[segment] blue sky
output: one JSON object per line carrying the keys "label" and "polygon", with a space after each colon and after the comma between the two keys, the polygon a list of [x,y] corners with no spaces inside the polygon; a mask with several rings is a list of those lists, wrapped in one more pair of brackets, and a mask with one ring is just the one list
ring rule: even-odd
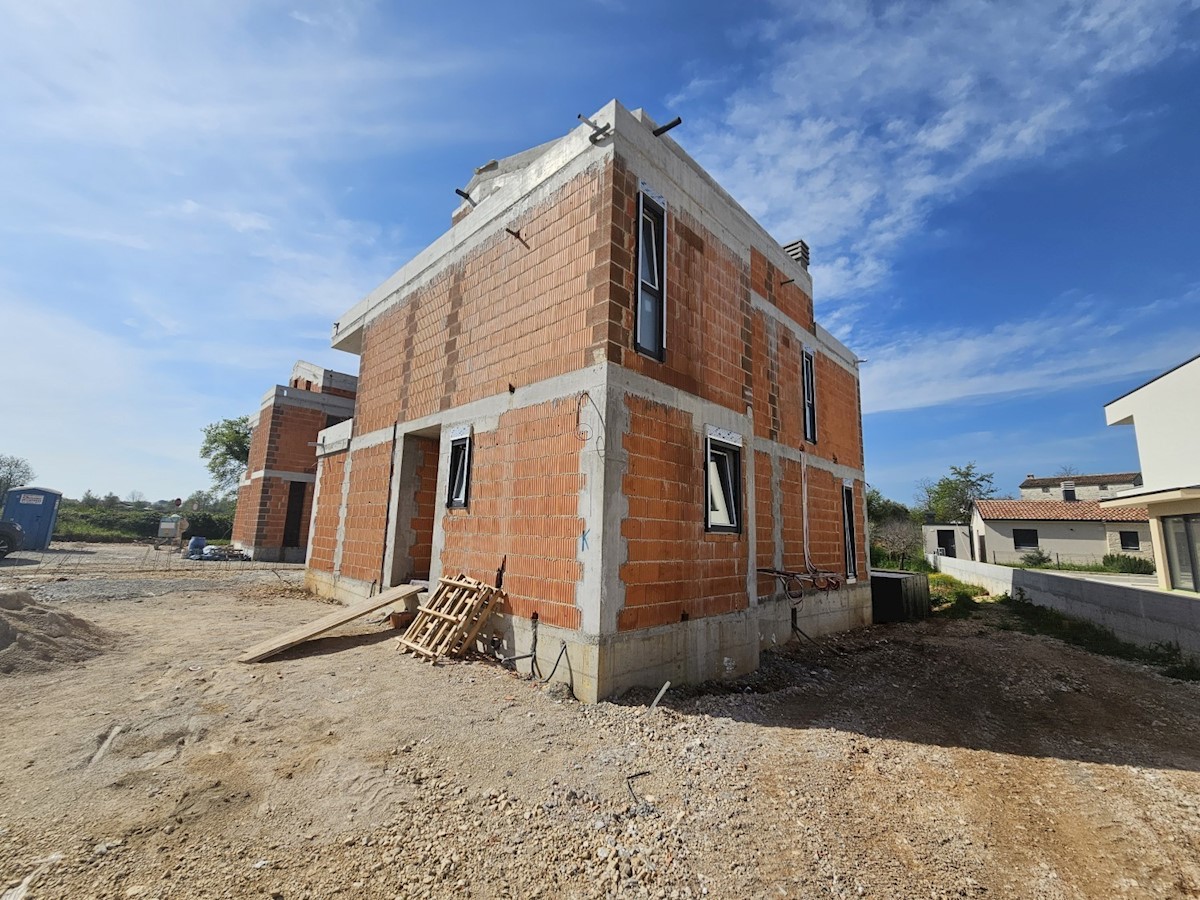
{"label": "blue sky", "polygon": [[1102,403],[1200,350],[1200,128],[1195,127],[1200,61],[1199,4],[1172,0],[1025,2],[673,4],[619,0],[513,4],[392,4],[361,2],[0,2],[0,338],[8,380],[0,396],[0,452],[28,458],[43,484],[78,497],[85,489],[166,499],[207,486],[198,450],[203,424],[251,411],[298,357],[353,372],[357,360],[328,348],[330,323],[444,230],[472,167],[560,135],[613,96],[660,119],[684,116],[673,135],[782,242],[803,236],[811,245],[818,317],[862,357],[868,480],[895,499],[911,501],[916,481],[974,459],[1007,492],[1028,472],[1128,470],[1137,466],[1132,429],[1104,427]]}

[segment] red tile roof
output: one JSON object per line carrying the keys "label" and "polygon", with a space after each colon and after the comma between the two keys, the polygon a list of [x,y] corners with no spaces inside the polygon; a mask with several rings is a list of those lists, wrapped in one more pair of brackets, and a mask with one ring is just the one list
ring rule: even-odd
{"label": "red tile roof", "polygon": [[1026,500],[978,500],[975,507],[984,520],[1059,521],[1089,521],[1148,522],[1146,507],[1125,507],[1101,508],[1097,501]]}

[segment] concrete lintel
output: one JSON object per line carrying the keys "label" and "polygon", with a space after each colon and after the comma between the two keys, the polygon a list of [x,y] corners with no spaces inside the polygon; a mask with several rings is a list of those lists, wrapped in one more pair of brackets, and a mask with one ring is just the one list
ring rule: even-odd
{"label": "concrete lintel", "polygon": [[815,333],[809,331],[761,295],[752,290],[750,294],[752,308],[762,312],[787,329],[803,343],[816,346],[826,351],[831,360],[858,378],[858,373],[855,354],[817,323]]}
{"label": "concrete lintel", "polygon": [[256,471],[249,476],[250,480],[266,478],[272,478],[290,482],[296,482],[315,483],[316,479],[316,474],[269,469],[265,469]]}
{"label": "concrete lintel", "polygon": [[865,471],[834,462],[817,455],[761,437],[754,437],[754,449],[795,462],[803,463],[809,467],[821,469],[830,473],[837,479],[863,481]]}
{"label": "concrete lintel", "polygon": [[[443,411],[398,423],[398,432],[400,436],[461,424],[473,424],[478,432],[495,430],[502,413],[515,409],[520,409],[576,395],[582,392],[603,388],[607,363],[602,363],[517,388],[515,393],[503,392]],[[353,450],[366,448],[391,439],[393,427],[389,425],[366,434],[355,436],[352,441]],[[334,429],[327,429],[322,435],[329,434]]]}

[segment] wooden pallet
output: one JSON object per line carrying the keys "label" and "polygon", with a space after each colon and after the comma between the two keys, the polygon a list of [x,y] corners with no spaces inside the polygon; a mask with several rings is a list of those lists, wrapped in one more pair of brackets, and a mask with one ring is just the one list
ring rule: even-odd
{"label": "wooden pallet", "polygon": [[503,595],[496,588],[465,576],[454,578],[440,578],[437,590],[425,605],[419,606],[415,619],[403,636],[397,639],[398,649],[404,652],[412,652],[433,661],[442,656],[459,657],[472,647],[478,633]]}

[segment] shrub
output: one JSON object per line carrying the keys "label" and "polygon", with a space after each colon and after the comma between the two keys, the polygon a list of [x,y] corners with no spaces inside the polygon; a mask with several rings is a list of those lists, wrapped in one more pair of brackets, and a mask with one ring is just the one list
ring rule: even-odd
{"label": "shrub", "polygon": [[1048,565],[1052,562],[1052,558],[1044,551],[1039,548],[1026,553],[1021,557],[1023,565],[1034,568]]}
{"label": "shrub", "polygon": [[933,572],[929,577],[931,607],[938,611],[944,607],[944,614],[954,618],[966,618],[979,606],[974,598],[987,595],[987,589],[977,585],[967,584],[945,573]]}
{"label": "shrub", "polygon": [[1101,561],[1104,568],[1112,571],[1129,574],[1142,574],[1149,575],[1155,573],[1155,564],[1150,560],[1126,554],[1106,554]]}

